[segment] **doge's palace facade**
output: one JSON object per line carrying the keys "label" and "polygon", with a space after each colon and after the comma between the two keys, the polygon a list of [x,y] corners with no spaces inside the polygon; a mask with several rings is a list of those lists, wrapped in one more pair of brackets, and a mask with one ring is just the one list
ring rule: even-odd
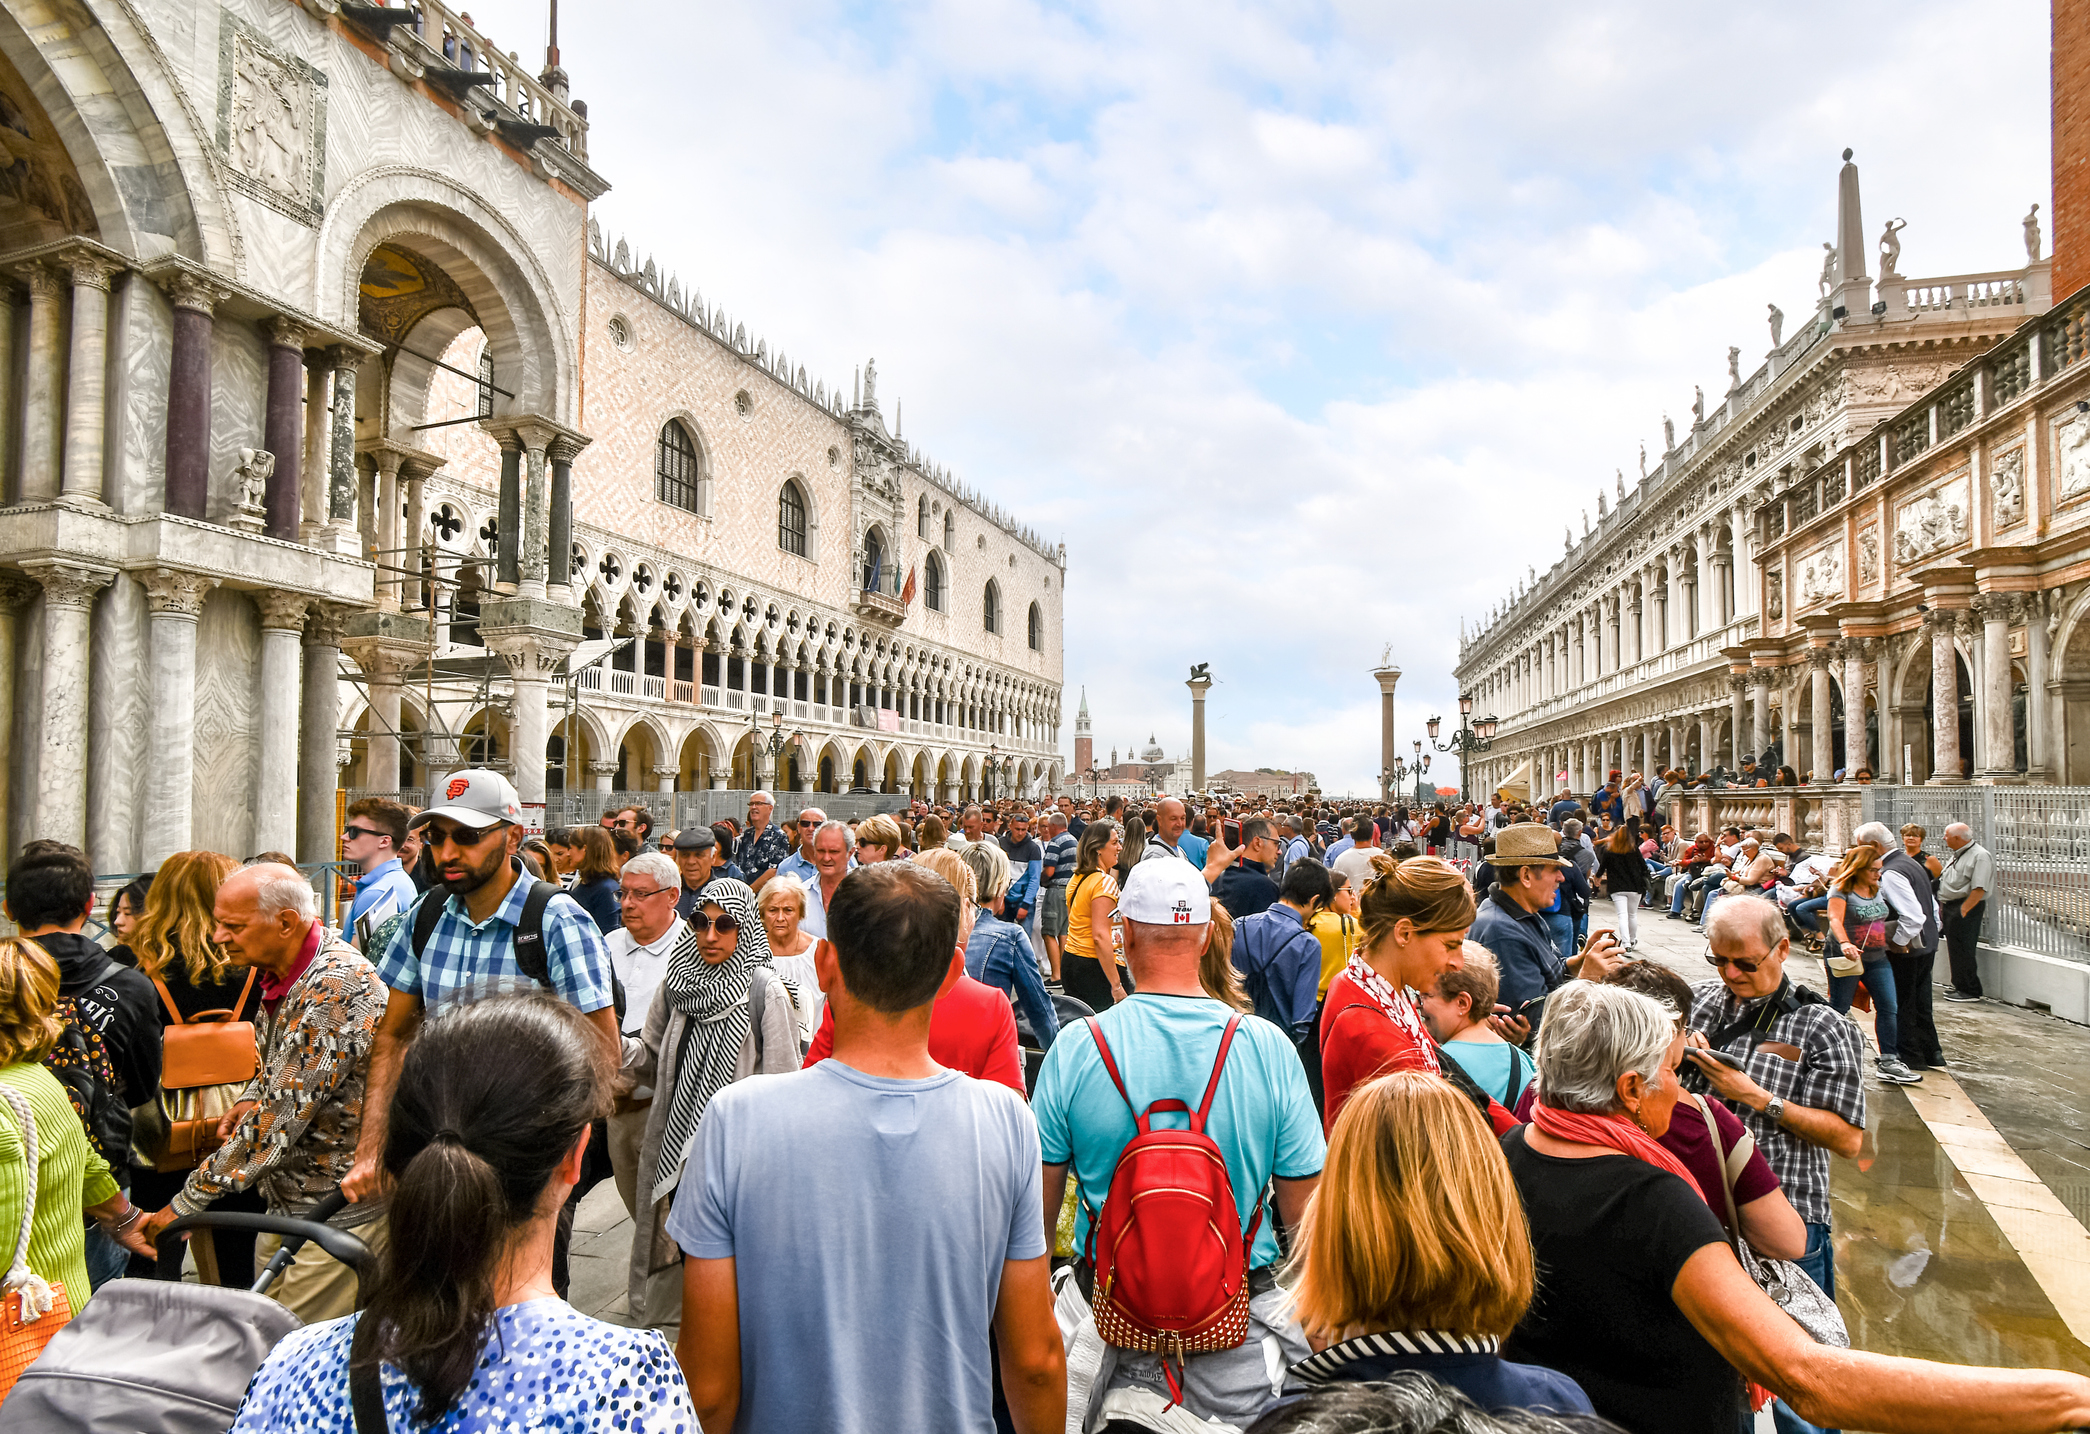
{"label": "doge's palace facade", "polygon": [[0,12],[0,121],[12,165],[0,171],[0,679],[0,797],[10,848],[35,835],[84,843],[100,872],[144,871],[184,847],[333,855],[338,787],[415,794],[469,759],[498,762],[532,804],[575,788],[653,793],[754,781],[955,793],[1055,782],[1064,557],[889,432],[868,375],[845,397],[594,231],[588,208],[609,186],[589,165],[587,117],[555,55],[527,70],[439,0],[406,9],[333,0],[70,0]]}
{"label": "doge's palace facade", "polygon": [[[1474,759],[1478,785],[1549,797],[1563,786],[1586,793],[1611,769],[1705,771],[1769,753],[1807,780],[1868,763],[1883,777],[1898,774],[1904,745],[1930,753],[1932,742],[1903,740],[1923,718],[1922,682],[1874,675],[1883,657],[1894,675],[1907,669],[1926,584],[1967,610],[1969,544],[1996,529],[1986,507],[1977,521],[1961,470],[1918,484],[1918,475],[1940,473],[1936,445],[1964,455],[1970,435],[2033,422],[2020,408],[2006,424],[1997,415],[2058,372],[2012,356],[2050,310],[2049,271],[2032,232],[2023,267],[1976,275],[1911,280],[1891,271],[1901,248],[1896,228],[1880,240],[1881,276],[1871,278],[1856,166],[1846,160],[1839,178],[1837,244],[1825,265],[1819,307],[1775,341],[1763,364],[1745,377],[1731,349],[1729,392],[1709,405],[1701,394],[1687,429],[1673,434],[1640,479],[1599,494],[1596,525],[1569,534],[1563,558],[1519,588],[1461,642],[1460,686],[1501,721],[1492,751]],[[1914,693],[1846,704],[1840,695],[1856,673],[1852,691]],[[1912,775],[1931,774],[1928,754]]]}

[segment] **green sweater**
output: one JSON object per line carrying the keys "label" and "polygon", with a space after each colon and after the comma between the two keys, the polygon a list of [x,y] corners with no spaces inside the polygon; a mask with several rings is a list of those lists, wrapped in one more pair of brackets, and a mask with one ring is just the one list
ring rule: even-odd
{"label": "green sweater", "polygon": [[[83,1208],[112,1198],[119,1190],[105,1160],[90,1147],[79,1118],[58,1080],[40,1064],[24,1063],[0,1068],[0,1081],[25,1097],[34,1113],[39,1149],[37,1204],[32,1225],[28,1262],[33,1271],[49,1282],[64,1285],[72,1312],[79,1313],[91,1292],[85,1259]],[[22,1131],[10,1107],[0,1101],[0,1248],[0,1274],[10,1264],[19,1238],[26,1184]]]}

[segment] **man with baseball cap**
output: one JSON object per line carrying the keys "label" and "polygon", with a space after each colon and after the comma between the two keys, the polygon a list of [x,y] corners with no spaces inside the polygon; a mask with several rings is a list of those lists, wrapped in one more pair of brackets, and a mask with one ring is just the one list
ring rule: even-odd
{"label": "man with baseball cap", "polygon": [[[1044,1211],[1048,1226],[1058,1218],[1070,1166],[1084,1194],[1075,1244],[1080,1249],[1121,1154],[1136,1132],[1133,1112],[1172,1098],[1195,1110],[1213,1074],[1222,1036],[1237,1012],[1206,994],[1198,975],[1214,900],[1199,871],[1186,862],[1157,860],[1133,864],[1120,897],[1126,954],[1137,990],[1095,1018],[1126,1086],[1122,1096],[1104,1065],[1090,1022],[1067,1026],[1047,1054],[1032,1098],[1042,1146]],[[1275,1180],[1275,1205],[1287,1229],[1297,1229],[1326,1158],[1322,1130],[1298,1055],[1284,1032],[1266,1021],[1242,1017],[1227,1050],[1205,1129],[1224,1153],[1244,1238],[1265,1189]],[[1308,1356],[1309,1349],[1274,1280],[1279,1248],[1266,1210],[1250,1247],[1250,1325],[1240,1347],[1182,1359],[1182,1403],[1191,1414],[1245,1428],[1269,1400],[1265,1338],[1275,1336],[1286,1366]],[[1160,1428],[1171,1398],[1159,1356],[1116,1349],[1106,1395],[1113,1418]],[[1185,1116],[1157,1111],[1154,1128],[1185,1128]],[[1076,1270],[1086,1292],[1094,1275],[1085,1260]]]}
{"label": "man with baseball cap", "polygon": [[720,874],[719,868],[724,865],[724,853],[713,830],[706,825],[694,825],[679,832],[672,843],[672,856],[681,878],[681,888],[675,904],[676,915],[686,919],[701,905],[701,891]]}
{"label": "man with baseball cap", "polygon": [[[518,856],[526,831],[516,790],[505,778],[489,769],[469,769],[452,774],[442,789],[440,804],[421,811],[411,824],[421,831],[438,880],[401,922],[386,950],[372,955],[388,994],[371,1053],[366,1099],[355,1161],[342,1189],[355,1201],[382,1196],[381,1162],[391,1100],[405,1048],[425,1018],[438,1018],[479,998],[541,989],[517,960],[516,939],[533,881],[525,880]],[[614,1060],[620,1051],[609,956],[591,916],[568,894],[552,894],[542,913],[544,986],[588,1016]],[[415,939],[418,913],[430,901],[443,902],[443,911],[417,953]]]}

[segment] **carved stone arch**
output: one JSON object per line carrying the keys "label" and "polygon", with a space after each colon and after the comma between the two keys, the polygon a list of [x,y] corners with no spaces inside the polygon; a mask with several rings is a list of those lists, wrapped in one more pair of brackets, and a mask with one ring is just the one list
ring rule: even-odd
{"label": "carved stone arch", "polygon": [[643,730],[651,741],[654,760],[657,764],[679,751],[679,744],[671,740],[665,724],[652,712],[642,711],[631,716],[618,731],[615,742],[609,750],[610,754],[628,741],[633,732]]}

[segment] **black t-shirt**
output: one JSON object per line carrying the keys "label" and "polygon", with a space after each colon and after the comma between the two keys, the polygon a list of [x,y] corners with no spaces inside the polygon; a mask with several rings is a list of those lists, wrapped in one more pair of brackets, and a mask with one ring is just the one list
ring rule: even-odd
{"label": "black t-shirt", "polygon": [[1673,1174],[1626,1155],[1573,1159],[1547,1156],[1528,1149],[1521,1126],[1501,1138],[1530,1223],[1538,1274],[1534,1303],[1501,1349],[1503,1358],[1546,1366],[1574,1378],[1600,1413],[1636,1434],[1701,1434],[1736,1430],[1746,1409],[1742,1379],[1678,1310],[1671,1289],[1685,1261],[1706,1245],[1725,1244],[1724,1229],[1701,1196]]}

